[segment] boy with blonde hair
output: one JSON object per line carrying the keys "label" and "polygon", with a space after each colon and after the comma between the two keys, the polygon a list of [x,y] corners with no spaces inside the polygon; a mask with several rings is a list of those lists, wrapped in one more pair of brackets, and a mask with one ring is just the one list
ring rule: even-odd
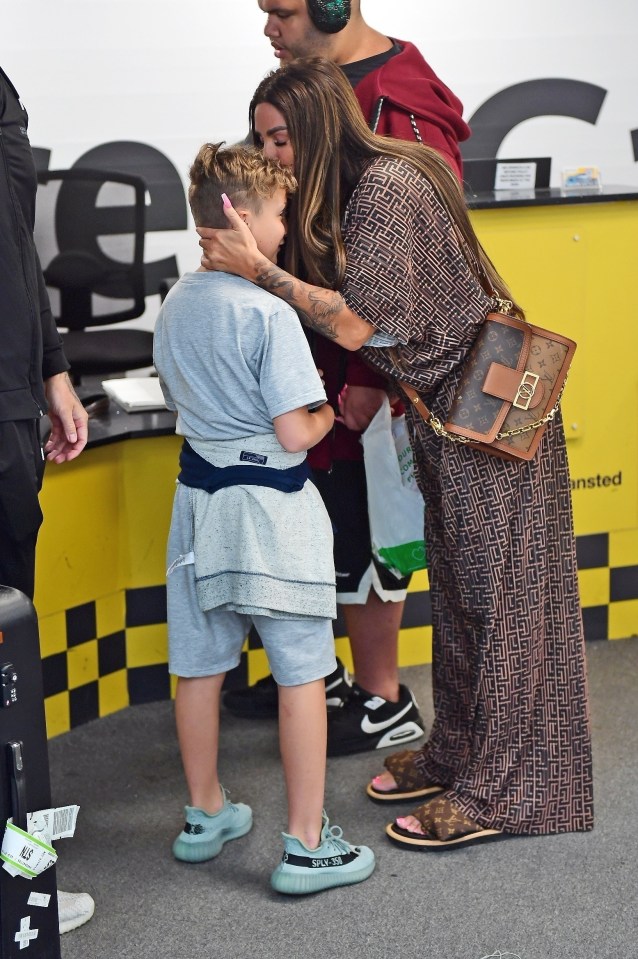
{"label": "boy with blonde hair", "polygon": [[[252,624],[257,628],[280,692],[280,744],[288,801],[288,819],[283,858],[270,879],[277,892],[299,894],[362,881],[375,869],[372,850],[345,842],[323,813],[326,743],[325,677],[336,668],[332,623],[336,610],[331,524],[306,465],[306,451],[328,433],[335,420],[296,313],[280,300],[239,277],[200,270],[183,276],[164,301],[155,330],[155,361],[168,407],[177,412],[177,433],[184,436],[168,546],[167,587],[170,671],[178,676],[176,699],[177,730],[190,799],[184,829],[173,844],[173,854],[182,861],[201,862],[218,854],[226,841],[246,834],[253,824],[250,807],[230,802],[217,774],[220,693],[226,671],[238,665],[243,641]],[[262,253],[274,263],[285,234],[286,198],[296,185],[291,173],[252,149],[206,144],[191,167],[189,198],[196,226],[226,227],[221,201],[230,202],[250,228]]]}

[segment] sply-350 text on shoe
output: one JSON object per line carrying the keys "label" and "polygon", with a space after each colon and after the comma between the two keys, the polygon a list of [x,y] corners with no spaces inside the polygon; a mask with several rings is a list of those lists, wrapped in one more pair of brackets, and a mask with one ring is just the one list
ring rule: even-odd
{"label": "sply-350 text on shoe", "polygon": [[320,845],[315,849],[309,849],[298,838],[282,833],[285,849],[282,861],[271,875],[271,884],[275,890],[281,893],[296,895],[312,893],[339,886],[361,882],[370,876],[375,866],[374,852],[368,847],[351,845],[342,838],[342,830],[337,826],[330,827],[328,817],[324,814]]}

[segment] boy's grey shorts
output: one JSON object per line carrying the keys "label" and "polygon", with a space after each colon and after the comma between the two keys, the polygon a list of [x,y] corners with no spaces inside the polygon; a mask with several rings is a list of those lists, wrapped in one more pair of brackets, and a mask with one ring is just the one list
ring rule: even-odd
{"label": "boy's grey shorts", "polygon": [[[258,632],[267,655],[272,674],[277,684],[285,686],[301,685],[327,676],[337,668],[332,619],[279,619],[264,615],[249,615],[221,609],[201,611],[196,594],[194,565],[190,563],[173,569],[167,579],[167,602],[169,645],[169,671],[175,675],[188,678],[215,675],[226,672],[239,664],[242,646],[253,622]],[[188,532],[173,522],[168,547],[168,564],[193,549]]]}

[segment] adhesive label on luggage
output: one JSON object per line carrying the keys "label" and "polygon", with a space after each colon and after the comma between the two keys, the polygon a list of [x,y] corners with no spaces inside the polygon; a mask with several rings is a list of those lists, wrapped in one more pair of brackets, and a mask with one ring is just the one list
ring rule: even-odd
{"label": "adhesive label on luggage", "polygon": [[24,831],[18,827],[9,819],[5,831],[0,858],[3,862],[3,868],[13,876],[20,876],[31,879],[43,872],[55,863],[57,859],[57,854],[52,846],[36,836]]}
{"label": "adhesive label on luggage", "polygon": [[52,808],[41,810],[27,814],[27,829],[28,833],[37,837],[48,844],[60,839],[73,837],[75,831],[80,805],[68,805],[70,806]]}
{"label": "adhesive label on luggage", "polygon": [[75,831],[80,805],[70,805],[63,807],[59,807],[46,811],[52,814],[52,823],[50,841],[54,841],[63,838],[69,838],[73,837]]}
{"label": "adhesive label on luggage", "polygon": [[27,916],[20,919],[20,927],[14,937],[14,941],[19,944],[19,948],[20,950],[28,948],[33,940],[37,939],[39,933],[39,929],[33,929],[30,927],[31,917]]}
{"label": "adhesive label on luggage", "polygon": [[27,901],[27,905],[38,907],[47,908],[51,898],[50,894],[34,892],[31,892]]}

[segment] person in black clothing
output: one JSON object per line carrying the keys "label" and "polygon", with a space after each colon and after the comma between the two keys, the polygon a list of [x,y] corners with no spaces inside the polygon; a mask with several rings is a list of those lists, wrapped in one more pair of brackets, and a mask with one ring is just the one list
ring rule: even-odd
{"label": "person in black clothing", "polygon": [[[38,499],[46,460],[59,464],[75,459],[87,444],[88,417],[71,384],[60,337],[51,312],[33,236],[37,177],[27,132],[28,116],[11,81],[0,67],[0,501],[0,584],[17,588],[33,600],[36,539],[43,518]],[[74,929],[92,917],[94,904],[90,895],[58,892],[60,933]],[[52,430],[43,448],[40,439],[40,418],[47,412]]]}
{"label": "person in black clothing", "polygon": [[[11,82],[0,69],[0,340],[2,347],[0,366],[0,534],[2,545],[0,552],[0,581],[33,596],[36,540],[42,517],[38,501],[45,459],[61,464],[77,457],[85,446],[87,438],[87,415],[71,384],[61,339],[53,319],[33,237],[37,180],[27,131],[28,117]],[[46,411],[53,427],[43,450],[40,443],[39,421]]]}

